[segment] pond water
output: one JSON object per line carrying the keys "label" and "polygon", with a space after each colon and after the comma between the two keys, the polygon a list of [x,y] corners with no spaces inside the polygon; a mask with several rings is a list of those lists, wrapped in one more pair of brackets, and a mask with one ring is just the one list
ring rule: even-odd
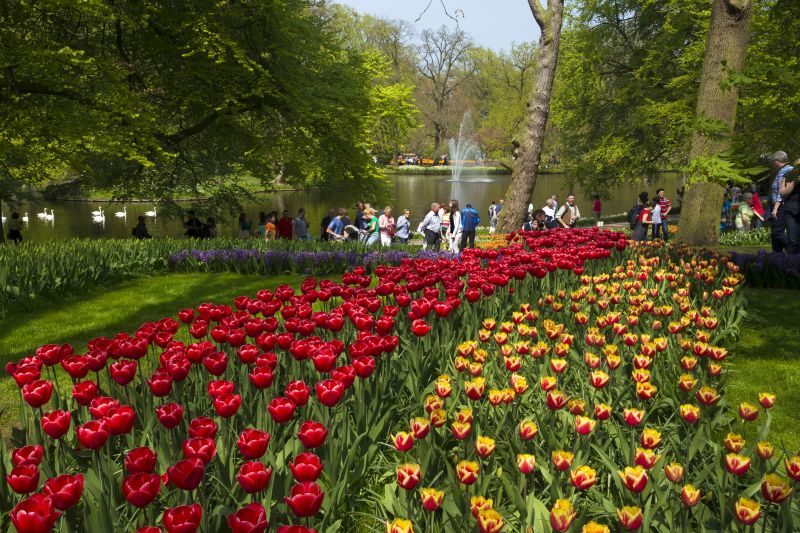
{"label": "pond water", "polygon": [[[154,209],[153,205],[145,203],[116,204],[112,203],[33,200],[13,206],[3,205],[3,215],[9,218],[12,207],[22,214],[27,212],[29,221],[23,228],[23,238],[35,240],[65,239],[75,237],[114,238],[129,237],[139,215]],[[394,207],[396,217],[403,208],[411,209],[412,224],[417,224],[424,216],[433,201],[448,201],[453,198],[458,199],[462,207],[470,202],[481,213],[482,225],[487,225],[486,213],[491,202],[503,197],[511,180],[511,176],[481,175],[462,175],[460,181],[453,181],[447,176],[393,175],[389,177],[391,199],[388,203]],[[357,188],[347,189],[296,191],[284,191],[261,195],[257,202],[248,202],[244,208],[249,219],[257,221],[258,212],[288,209],[293,217],[299,207],[304,207],[313,232],[316,236],[320,231],[320,222],[330,208],[346,207],[352,216],[354,202],[365,199]],[[649,190],[652,199],[657,187],[663,187],[674,201],[675,191],[680,182],[679,177],[673,174],[661,174],[657,179],[646,184],[622,184],[611,190],[609,199],[603,201],[603,214],[616,214],[625,212],[634,204],[640,190]],[[559,202],[563,202],[568,193],[565,175],[549,174],[540,177],[533,195],[533,204],[540,208],[547,197],[557,193]],[[158,214],[147,221],[148,231],[155,237],[181,237],[184,231],[179,220]],[[576,190],[576,203],[584,216],[592,216],[592,203],[591,196]],[[220,235],[235,236],[237,231],[236,220],[227,220],[218,224]],[[102,207],[105,214],[105,223],[93,223],[92,212]],[[54,212],[53,220],[40,219],[36,216],[45,210]],[[128,216],[119,219],[114,213],[123,211],[124,206]]]}

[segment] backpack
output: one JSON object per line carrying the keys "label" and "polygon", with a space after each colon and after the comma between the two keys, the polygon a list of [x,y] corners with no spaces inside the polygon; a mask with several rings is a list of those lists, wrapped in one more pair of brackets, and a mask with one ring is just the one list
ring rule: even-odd
{"label": "backpack", "polygon": [[628,213],[628,219],[629,225],[632,230],[636,227],[639,217],[639,216],[644,208],[644,204],[638,203],[632,207]]}

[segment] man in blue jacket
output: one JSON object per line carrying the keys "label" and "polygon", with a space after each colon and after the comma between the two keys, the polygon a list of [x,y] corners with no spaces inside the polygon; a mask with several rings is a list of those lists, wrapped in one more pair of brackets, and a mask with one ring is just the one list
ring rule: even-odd
{"label": "man in blue jacket", "polygon": [[461,213],[462,234],[461,241],[461,250],[466,249],[469,240],[469,248],[475,248],[475,241],[476,229],[480,222],[480,217],[477,211],[468,203]]}

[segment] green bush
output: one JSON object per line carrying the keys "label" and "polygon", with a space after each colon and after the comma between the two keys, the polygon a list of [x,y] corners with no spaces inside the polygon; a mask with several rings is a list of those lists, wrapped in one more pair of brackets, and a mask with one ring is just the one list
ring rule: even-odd
{"label": "green bush", "polygon": [[769,228],[763,227],[747,232],[733,231],[722,234],[719,241],[720,245],[731,246],[755,245],[770,244],[770,232]]}

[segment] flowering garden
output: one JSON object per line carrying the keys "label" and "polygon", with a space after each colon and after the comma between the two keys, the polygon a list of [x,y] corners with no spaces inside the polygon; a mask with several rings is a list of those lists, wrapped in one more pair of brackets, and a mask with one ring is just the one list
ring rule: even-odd
{"label": "flowering garden", "polygon": [[286,285],[226,303],[202,303],[141,325],[135,332],[109,332],[84,346],[46,345],[6,368],[18,386],[22,412],[19,442],[0,450],[5,481],[0,490],[4,527],[23,531],[258,532],[349,531],[429,532],[495,531],[794,531],[798,526],[800,455],[770,442],[771,408],[781,397],[769,389],[741,404],[729,405],[724,396],[742,310],[740,267],[724,255],[658,246],[632,247],[621,233],[591,229],[509,235],[501,247],[467,251],[460,257],[408,257],[349,269],[335,280],[307,278],[297,289]]}

